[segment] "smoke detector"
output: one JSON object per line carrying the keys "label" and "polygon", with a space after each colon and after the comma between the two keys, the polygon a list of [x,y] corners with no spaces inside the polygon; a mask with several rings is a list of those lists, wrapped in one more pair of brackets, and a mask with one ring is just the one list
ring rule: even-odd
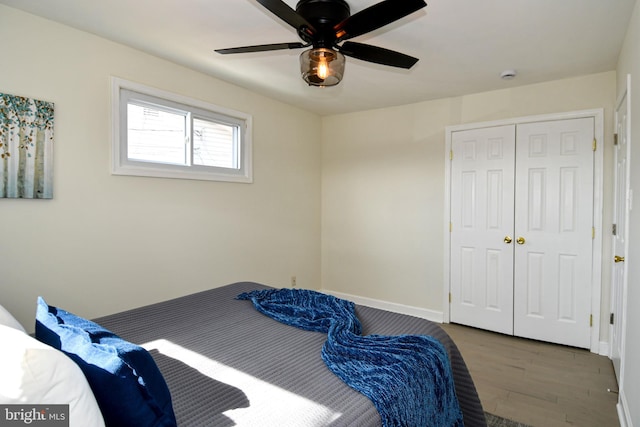
{"label": "smoke detector", "polygon": [[503,80],[511,80],[515,78],[517,74],[516,70],[510,69],[503,71],[500,76]]}

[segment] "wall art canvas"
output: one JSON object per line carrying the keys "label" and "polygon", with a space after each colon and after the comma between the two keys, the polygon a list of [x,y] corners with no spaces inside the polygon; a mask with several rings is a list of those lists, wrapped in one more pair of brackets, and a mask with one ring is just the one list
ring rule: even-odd
{"label": "wall art canvas", "polygon": [[49,199],[53,197],[53,153],[54,103],[18,96],[0,93],[0,198],[24,198]]}

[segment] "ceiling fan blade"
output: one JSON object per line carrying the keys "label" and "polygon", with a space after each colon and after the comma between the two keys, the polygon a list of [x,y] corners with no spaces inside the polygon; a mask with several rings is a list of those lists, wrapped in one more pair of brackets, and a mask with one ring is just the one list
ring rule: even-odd
{"label": "ceiling fan blade", "polygon": [[282,43],[259,45],[248,46],[231,48],[220,49],[216,49],[215,52],[222,54],[229,54],[244,53],[259,52],[276,50],[293,49],[309,46],[299,42],[293,42],[291,43]]}
{"label": "ceiling fan blade", "polygon": [[341,53],[347,56],[366,61],[384,65],[407,69],[409,69],[418,62],[418,59],[398,52],[387,49],[365,44],[353,42],[346,42],[338,48]]}
{"label": "ceiling fan blade", "polygon": [[295,10],[281,0],[257,0],[259,3],[281,19],[297,30],[305,32],[309,35],[313,35],[316,31],[314,27],[303,17]]}
{"label": "ceiling fan blade", "polygon": [[346,40],[364,34],[382,27],[406,16],[426,6],[425,0],[385,0],[354,14],[334,26],[338,41]]}

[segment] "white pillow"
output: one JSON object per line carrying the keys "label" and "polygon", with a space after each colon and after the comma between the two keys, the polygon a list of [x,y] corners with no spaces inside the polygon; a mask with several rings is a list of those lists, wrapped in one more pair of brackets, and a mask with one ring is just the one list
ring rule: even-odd
{"label": "white pillow", "polygon": [[19,330],[25,332],[24,327],[12,316],[10,312],[5,309],[4,307],[0,305],[0,325],[5,325]]}
{"label": "white pillow", "polygon": [[0,325],[0,379],[0,404],[69,404],[69,416],[70,426],[104,427],[104,420],[90,387],[80,368],[65,354],[45,344],[18,330],[4,325]]}

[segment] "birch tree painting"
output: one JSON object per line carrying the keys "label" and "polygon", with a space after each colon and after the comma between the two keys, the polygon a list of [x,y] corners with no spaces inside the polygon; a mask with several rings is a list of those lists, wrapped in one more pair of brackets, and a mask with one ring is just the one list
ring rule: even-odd
{"label": "birch tree painting", "polygon": [[0,93],[0,198],[52,198],[53,174],[53,139],[54,103]]}

